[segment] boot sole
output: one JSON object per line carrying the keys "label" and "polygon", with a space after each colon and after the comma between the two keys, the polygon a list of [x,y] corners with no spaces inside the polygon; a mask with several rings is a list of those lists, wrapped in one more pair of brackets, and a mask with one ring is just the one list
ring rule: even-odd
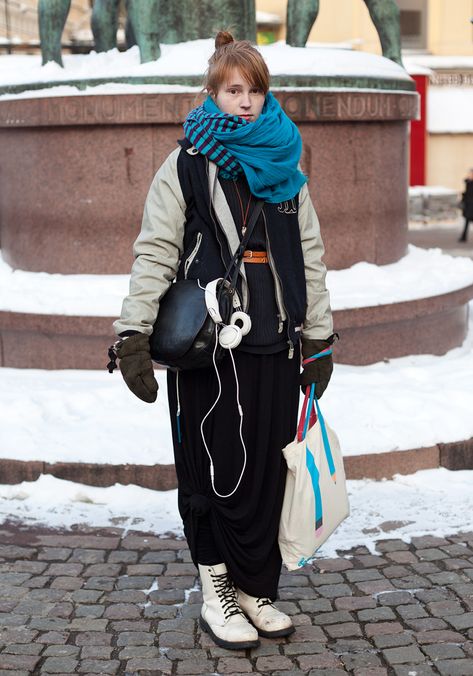
{"label": "boot sole", "polygon": [[251,648],[255,648],[260,645],[260,641],[257,639],[253,641],[230,642],[220,638],[213,632],[211,628],[201,615],[199,621],[200,626],[202,630],[209,634],[215,643],[220,647],[231,650],[237,650]]}
{"label": "boot sole", "polygon": [[275,638],[284,637],[290,635],[295,632],[295,627],[291,625],[291,626],[283,629],[272,631],[267,631],[260,629],[257,626],[256,628],[260,636],[266,638]]}

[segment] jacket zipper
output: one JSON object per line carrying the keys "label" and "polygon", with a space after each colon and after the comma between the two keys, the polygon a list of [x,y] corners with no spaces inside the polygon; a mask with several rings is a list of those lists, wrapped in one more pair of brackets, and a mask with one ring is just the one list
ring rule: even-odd
{"label": "jacket zipper", "polygon": [[187,275],[190,268],[198,252],[202,242],[202,233],[198,231],[197,236],[196,243],[193,249],[190,254],[187,258],[184,264],[184,279],[187,279]]}
{"label": "jacket zipper", "polygon": [[[281,291],[281,300],[282,308],[279,307],[279,316],[280,327],[282,324],[282,316],[281,309],[282,309],[287,321],[287,342],[289,347],[288,358],[292,360],[294,353],[294,345],[289,332],[289,317],[284,303],[283,288],[282,282],[276,268],[271,252],[269,233],[268,235],[266,216],[262,210],[266,237],[269,264],[274,278],[279,284]],[[277,293],[276,295],[276,300],[278,304]]]}

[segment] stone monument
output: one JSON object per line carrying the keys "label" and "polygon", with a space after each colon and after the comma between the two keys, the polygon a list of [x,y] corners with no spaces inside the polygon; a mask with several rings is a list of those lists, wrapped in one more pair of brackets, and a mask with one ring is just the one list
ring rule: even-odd
{"label": "stone monument", "polygon": [[[108,82],[135,84],[181,84],[185,90],[135,91],[75,96],[45,96],[0,101],[0,171],[2,176],[1,235],[3,258],[14,268],[44,272],[106,274],[128,273],[131,265],[131,245],[138,232],[146,193],[155,171],[175,147],[187,112],[196,105],[196,93],[184,87],[201,84],[203,73],[177,76],[155,75],[147,68],[145,76],[111,77]],[[281,70],[272,73],[272,83],[282,107],[300,127],[304,149],[301,161],[324,232],[327,267],[341,270],[363,260],[380,265],[399,261],[407,251],[408,122],[418,114],[415,84],[398,64],[381,57],[333,49],[319,50],[316,69],[296,71],[292,61],[290,77]],[[363,363],[410,353],[413,349],[441,353],[462,342],[467,324],[465,292],[449,298],[340,311],[334,320],[345,337],[336,352],[339,362]],[[107,343],[110,318],[30,317],[9,314],[0,324],[4,365],[56,367],[101,367],[100,344]],[[246,38],[254,29],[254,1],[178,0],[172,3],[135,0],[128,4],[129,18],[143,52],[148,49],[139,34],[145,11],[149,12],[145,38],[150,49],[159,46],[158,33],[171,41],[201,36],[240,18]],[[93,23],[105,49],[115,40],[116,17],[107,29],[105,19],[118,10],[118,0],[96,0]],[[297,24],[302,42],[316,14],[318,2],[289,2],[289,39]],[[49,35],[59,35],[70,2],[40,0],[40,15],[49,20]],[[391,47],[397,41],[392,0],[366,0],[381,24],[382,10],[392,14],[383,34],[390,35]],[[103,78],[60,81],[81,88],[102,84]],[[57,84],[53,82],[5,87],[10,93]],[[288,50],[287,58],[303,65],[305,50]],[[178,33],[175,13],[178,9],[186,19]],[[24,191],[23,176],[28,176],[28,190]],[[272,47],[266,47],[270,68]],[[414,327],[417,335],[414,348],[411,338]],[[197,4],[202,17],[195,16]]]}
{"label": "stone monument", "polygon": [[[200,87],[205,64],[212,47],[210,42],[194,46],[202,73],[191,62],[189,74],[169,75],[159,67],[166,55],[140,75],[140,65],[121,77],[93,76],[0,86],[0,95],[68,84],[81,89],[107,83],[107,89],[95,94],[36,96],[7,97],[0,100],[0,234],[3,259],[13,268],[32,272],[94,274],[99,296],[102,276],[130,272],[132,244],[140,229],[143,206],[152,177],[182,135],[182,121],[198,101],[191,85]],[[326,250],[325,261],[329,269],[345,269],[360,261],[382,265],[402,260],[407,250],[408,123],[417,116],[418,100],[414,82],[396,62],[396,29],[391,26],[382,50],[392,59],[343,50],[319,49],[316,58],[305,59],[309,51],[276,46],[261,47],[270,69],[275,94],[286,113],[298,124],[303,140],[302,170],[309,176],[309,187],[321,224]],[[342,338],[335,353],[337,362],[360,365],[416,353],[442,354],[463,342],[468,326],[468,301],[473,295],[473,285],[414,300],[410,296],[400,301],[335,310],[334,323]],[[51,369],[104,369],[114,317],[94,314],[92,298],[87,314],[43,313],[39,307],[29,311],[0,310],[0,367]],[[147,8],[166,7],[169,11],[160,18],[156,35],[171,42],[199,37],[233,23],[244,26],[240,37],[254,37],[254,0],[233,2],[177,0],[173,2],[146,0]],[[70,2],[39,0],[44,34],[57,43],[45,45],[45,54],[60,61],[58,43]],[[118,11],[117,0],[96,0],[95,25],[104,49],[114,45],[116,23],[104,26],[110,12]],[[291,13],[299,6],[309,15],[291,14],[291,28],[308,33],[319,3],[290,0]],[[359,465],[350,469],[352,478],[379,475],[379,458],[362,456]],[[439,465],[429,449],[412,451],[410,470]],[[405,452],[392,458],[385,477],[408,466]],[[132,0],[131,24],[139,29],[141,0]],[[177,8],[186,15],[179,33],[172,12]],[[173,48],[173,58],[189,59],[188,45],[182,46],[184,56],[175,56],[181,47]],[[157,466],[155,487],[163,487],[163,469]],[[389,8],[393,3],[372,0],[371,8]],[[154,28],[150,21],[147,36],[155,49]],[[161,84],[154,92],[139,86]],[[124,91],[121,83],[137,85]],[[202,13],[202,22],[195,14],[197,6]],[[96,466],[91,466],[90,476],[97,474]],[[144,38],[135,36],[142,49]],[[119,85],[114,92],[108,83]],[[64,284],[61,276],[53,283]]]}

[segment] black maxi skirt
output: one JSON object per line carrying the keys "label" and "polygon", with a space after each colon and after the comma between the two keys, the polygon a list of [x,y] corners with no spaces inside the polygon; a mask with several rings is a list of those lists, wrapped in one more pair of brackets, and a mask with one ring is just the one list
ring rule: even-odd
{"label": "black maxi skirt", "polygon": [[[168,369],[168,394],[178,486],[178,504],[192,558],[195,564],[225,562],[235,585],[249,595],[275,599],[281,568],[281,559],[277,538],[286,477],[286,464],[281,451],[294,437],[296,432],[299,396],[299,349],[295,350],[293,359],[288,359],[287,349],[274,354],[254,354],[241,351],[233,351],[239,383],[239,395],[244,417],[242,432],[247,452],[247,464],[240,486],[230,498],[222,498],[215,495],[210,482],[210,463],[202,440],[200,428],[202,420],[217,398],[218,384],[214,368],[180,371],[178,383],[180,406],[180,441],[176,419],[177,407],[176,373]],[[231,493],[238,481],[245,460],[239,432],[240,420],[236,400],[236,384],[230,355],[226,355],[218,365],[222,386],[222,392],[219,402],[204,424],[204,434],[215,468],[215,488],[221,495]],[[199,544],[208,543],[209,535],[218,553],[215,561],[202,560]]]}

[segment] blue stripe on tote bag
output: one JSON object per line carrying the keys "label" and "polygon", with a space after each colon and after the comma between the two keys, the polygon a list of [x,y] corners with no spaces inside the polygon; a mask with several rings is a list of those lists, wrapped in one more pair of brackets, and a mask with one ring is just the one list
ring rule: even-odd
{"label": "blue stripe on tote bag", "polygon": [[335,433],[325,422],[315,392],[315,383],[306,390],[296,439],[283,449],[288,468],[285,492],[279,530],[279,544],[284,564],[290,570],[294,570],[306,564],[313,556],[320,546],[349,514],[349,508],[343,460],[338,439]]}

